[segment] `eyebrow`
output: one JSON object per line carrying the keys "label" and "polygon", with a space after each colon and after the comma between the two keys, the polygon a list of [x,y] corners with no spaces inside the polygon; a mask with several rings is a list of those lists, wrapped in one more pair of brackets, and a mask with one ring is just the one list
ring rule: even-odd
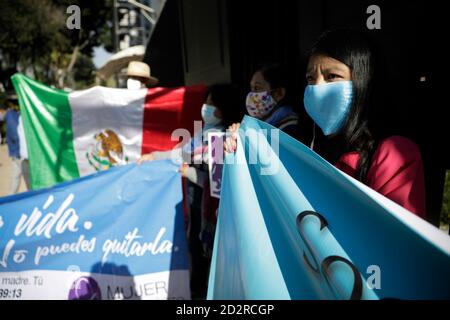
{"label": "eyebrow", "polygon": [[335,66],[332,67],[330,67],[323,70],[323,72],[328,73],[335,71],[337,71],[345,73],[347,71],[342,68]]}
{"label": "eyebrow", "polygon": [[251,85],[255,86],[259,85],[257,86],[263,86],[263,83],[262,83],[258,81],[254,81],[256,82],[252,82]]}
{"label": "eyebrow", "polygon": [[[320,71],[322,72],[320,73],[328,73],[337,71],[340,72],[344,73],[347,71],[337,66],[332,66],[334,67],[330,67]],[[315,72],[314,69],[311,68],[306,71],[306,74],[307,76]]]}

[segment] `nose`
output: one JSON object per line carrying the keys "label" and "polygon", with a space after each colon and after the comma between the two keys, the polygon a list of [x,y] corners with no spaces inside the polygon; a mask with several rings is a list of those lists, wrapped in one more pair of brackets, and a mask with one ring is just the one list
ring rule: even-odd
{"label": "nose", "polygon": [[310,70],[308,78],[308,84],[311,85],[317,85],[322,84],[326,82],[323,74],[322,74],[320,66],[315,66],[311,69],[313,70]]}
{"label": "nose", "polygon": [[324,76],[320,73],[316,75],[314,79],[309,83],[312,85],[316,85],[325,84],[326,82]]}

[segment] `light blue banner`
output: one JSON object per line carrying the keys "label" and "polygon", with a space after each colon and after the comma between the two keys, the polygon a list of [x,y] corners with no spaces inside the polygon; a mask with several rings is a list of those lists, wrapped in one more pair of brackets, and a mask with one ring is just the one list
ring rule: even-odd
{"label": "light blue banner", "polygon": [[[0,298],[48,299],[87,298],[120,299],[143,299],[190,298],[189,289],[187,251],[182,204],[181,178],[177,166],[170,161],[156,161],[148,163],[118,167],[48,189],[25,193],[0,199]],[[97,291],[94,298],[91,291],[83,294],[83,290]],[[40,286],[37,280],[40,276],[43,280]]]}
{"label": "light blue banner", "polygon": [[238,148],[235,154],[227,154],[224,168],[218,221],[209,281],[208,299],[450,299],[450,237],[420,218],[338,170],[304,145],[274,127],[250,117],[245,117],[238,135]]}

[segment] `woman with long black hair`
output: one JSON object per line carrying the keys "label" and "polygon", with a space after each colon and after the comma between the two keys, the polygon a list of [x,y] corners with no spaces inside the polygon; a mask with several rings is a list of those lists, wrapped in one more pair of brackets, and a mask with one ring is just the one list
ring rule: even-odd
{"label": "woman with long black hair", "polygon": [[381,82],[380,71],[381,66],[377,65],[377,57],[370,41],[364,33],[346,30],[323,33],[311,52],[306,73],[307,85],[304,96],[304,103],[306,111],[321,130],[325,138],[313,148],[338,168],[421,217],[425,218],[425,193],[423,167],[419,149],[415,143],[403,136],[391,136],[384,139],[377,139],[370,128],[370,111],[380,107],[376,101],[381,101],[380,96],[384,96],[382,90],[386,89]]}
{"label": "woman with long black hair", "polygon": [[[419,149],[415,143],[405,137],[399,136],[392,136],[382,139],[374,134],[370,125],[370,111],[380,107],[377,103],[382,85],[372,44],[364,33],[348,30],[325,32],[319,39],[311,51],[306,72],[307,85],[304,92],[304,102],[305,110],[314,122],[314,136],[310,147],[339,169],[360,181],[414,213],[425,219],[425,193],[423,167]],[[231,137],[226,144],[226,151],[235,151],[236,141]]]}

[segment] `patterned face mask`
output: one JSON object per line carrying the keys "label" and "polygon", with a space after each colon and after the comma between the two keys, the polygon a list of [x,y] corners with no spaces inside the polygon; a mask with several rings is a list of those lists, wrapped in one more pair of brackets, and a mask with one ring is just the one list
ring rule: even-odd
{"label": "patterned face mask", "polygon": [[249,92],[246,99],[246,107],[249,115],[258,119],[262,119],[266,117],[273,110],[277,103],[270,94],[270,91],[265,91],[261,92]]}

